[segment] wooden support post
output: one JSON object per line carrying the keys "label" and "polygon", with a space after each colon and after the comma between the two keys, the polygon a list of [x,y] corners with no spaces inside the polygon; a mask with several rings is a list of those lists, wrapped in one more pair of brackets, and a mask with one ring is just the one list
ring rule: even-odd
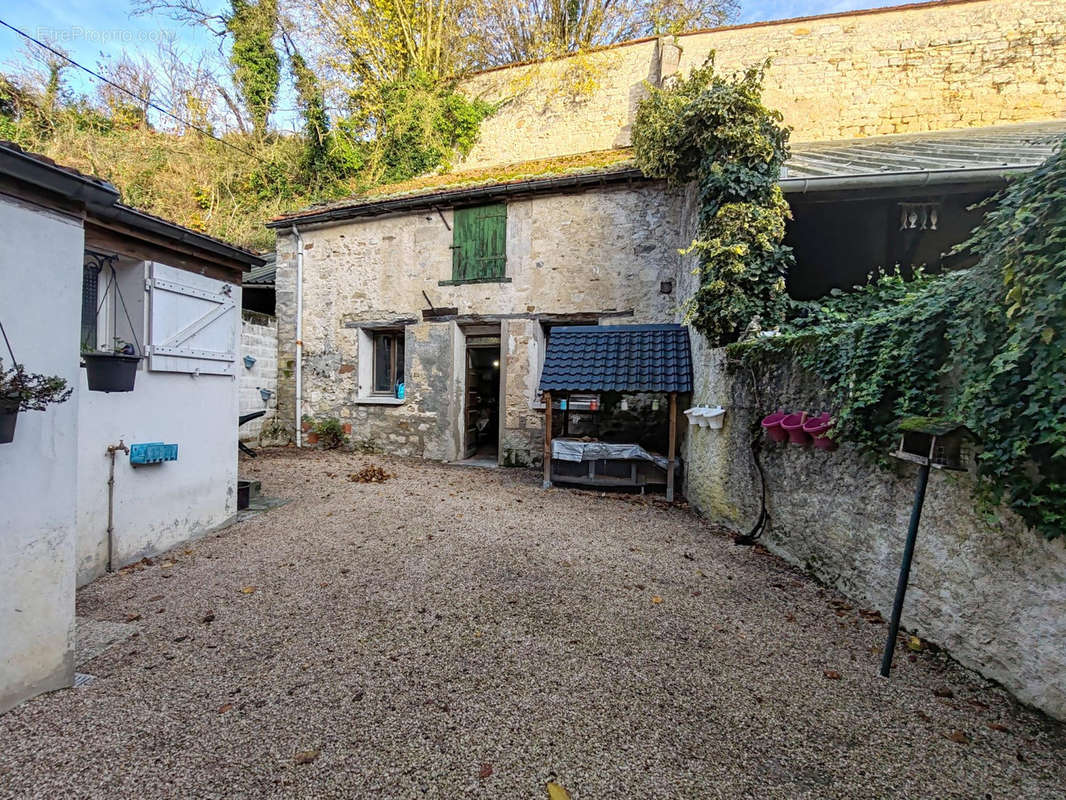
{"label": "wooden support post", "polygon": [[677,412],[677,392],[669,392],[669,428],[668,461],[666,500],[671,503],[674,499],[674,491],[676,464]]}
{"label": "wooden support post", "polygon": [[543,489],[551,488],[551,453],[552,431],[552,399],[551,392],[544,392],[544,399],[545,409],[544,422],[545,428],[543,462]]}

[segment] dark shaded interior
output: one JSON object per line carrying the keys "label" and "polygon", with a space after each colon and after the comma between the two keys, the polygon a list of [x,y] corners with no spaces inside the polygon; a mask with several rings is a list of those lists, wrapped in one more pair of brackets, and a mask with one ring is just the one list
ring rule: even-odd
{"label": "dark shaded interior", "polygon": [[[785,243],[794,249],[795,264],[787,280],[788,293],[795,300],[818,299],[834,288],[847,289],[866,282],[867,276],[878,268],[900,266],[906,275],[914,266],[925,265],[929,271],[966,266],[973,262],[969,256],[949,254],[953,247],[966,239],[983,218],[984,210],[971,207],[996,193],[999,187],[990,185],[922,192],[836,193],[787,196],[794,218],[787,228]],[[904,204],[936,207],[935,230],[930,219],[918,220],[918,228],[901,227]]]}

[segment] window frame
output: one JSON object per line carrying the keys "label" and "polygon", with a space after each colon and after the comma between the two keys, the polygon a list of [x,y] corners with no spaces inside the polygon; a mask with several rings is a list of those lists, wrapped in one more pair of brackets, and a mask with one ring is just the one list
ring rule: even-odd
{"label": "window frame", "polygon": [[[375,330],[370,332],[371,346],[370,354],[372,359],[370,373],[371,379],[369,397],[395,397],[396,385],[404,382],[405,354],[405,332],[402,328],[398,330]],[[389,341],[389,348],[387,373],[391,373],[390,389],[378,389],[378,351],[379,341],[387,337]]]}
{"label": "window frame", "polygon": [[354,392],[349,396],[354,404],[377,405],[404,405],[407,399],[395,398],[395,385],[387,392],[375,390],[375,351],[378,335],[390,335],[394,337],[396,353],[402,346],[404,374],[401,379],[406,383],[407,379],[406,374],[408,364],[407,343],[407,333],[408,323],[389,323],[368,321],[351,326],[356,328],[357,338],[355,352],[357,367],[353,374],[355,382]]}

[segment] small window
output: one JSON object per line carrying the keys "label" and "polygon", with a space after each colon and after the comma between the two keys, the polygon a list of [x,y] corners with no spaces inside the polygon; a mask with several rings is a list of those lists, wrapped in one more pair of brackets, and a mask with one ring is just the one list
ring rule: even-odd
{"label": "small window", "polygon": [[453,256],[452,282],[506,282],[506,237],[507,217],[505,204],[494,204],[474,208],[456,209],[454,215],[452,252]]}
{"label": "small window", "polygon": [[404,382],[404,334],[402,330],[397,332],[382,332],[373,334],[373,394],[378,395],[396,396],[397,385]]}

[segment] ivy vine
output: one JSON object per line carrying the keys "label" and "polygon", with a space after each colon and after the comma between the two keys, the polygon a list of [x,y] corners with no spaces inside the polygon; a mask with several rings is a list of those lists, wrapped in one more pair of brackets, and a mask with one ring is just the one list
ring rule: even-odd
{"label": "ivy vine", "polygon": [[778,359],[786,352],[824,382],[827,395],[838,399],[836,437],[857,442],[867,452],[883,460],[897,434],[896,419],[907,416],[946,416],[963,422],[979,437],[976,494],[982,508],[991,514],[1004,504],[1050,540],[1066,530],[1066,150],[1061,147],[1046,163],[995,197],[982,225],[958,249],[978,256],[976,266],[935,276],[919,271],[907,281],[897,271],[877,274],[864,286],[811,303],[797,303],[782,336],[731,345],[729,355],[747,363]]}
{"label": "ivy vine", "polygon": [[791,249],[782,243],[790,213],[777,179],[788,154],[789,129],[782,125],[782,115],[762,103],[762,88],[768,61],[728,78],[715,73],[713,52],[704,65],[665,88],[649,87],[649,95],[638,105],[632,136],[636,163],[645,175],[678,184],[696,182],[699,207],[696,237],[687,251],[696,255],[698,287],[686,306],[686,319],[716,347],[738,341],[754,320],[769,328],[783,320],[788,303],[784,281],[792,262]]}

